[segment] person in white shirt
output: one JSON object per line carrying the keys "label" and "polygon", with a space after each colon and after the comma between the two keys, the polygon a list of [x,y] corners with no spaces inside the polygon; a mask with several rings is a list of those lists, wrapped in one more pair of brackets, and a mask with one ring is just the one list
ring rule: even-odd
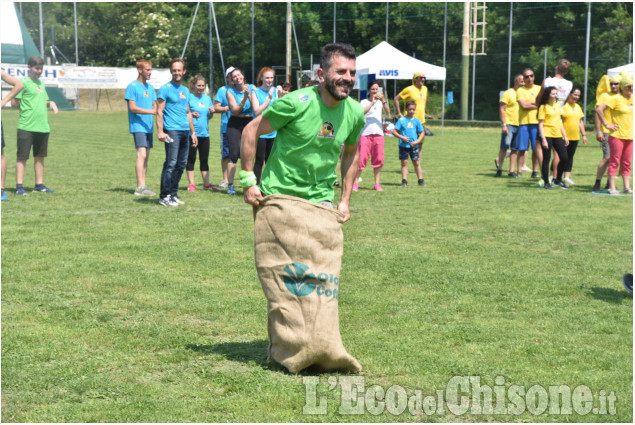
{"label": "person in white shirt", "polygon": [[359,142],[359,166],[353,187],[353,191],[357,191],[359,178],[369,159],[372,158],[371,163],[374,173],[374,190],[379,191],[383,191],[380,182],[380,172],[384,162],[384,135],[382,113],[389,114],[390,110],[378,81],[372,81],[368,87],[368,99],[363,99],[360,103],[364,110],[365,118],[365,125],[361,132]]}

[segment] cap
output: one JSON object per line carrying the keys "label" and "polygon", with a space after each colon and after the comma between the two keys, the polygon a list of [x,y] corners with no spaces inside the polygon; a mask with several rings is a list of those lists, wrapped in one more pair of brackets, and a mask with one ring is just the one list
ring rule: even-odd
{"label": "cap", "polygon": [[233,71],[236,69],[232,66],[231,66],[226,70],[225,75],[226,77]]}

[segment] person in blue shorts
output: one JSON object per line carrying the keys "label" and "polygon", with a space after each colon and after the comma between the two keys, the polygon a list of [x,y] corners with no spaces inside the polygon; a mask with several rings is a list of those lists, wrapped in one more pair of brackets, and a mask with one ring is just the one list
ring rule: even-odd
{"label": "person in blue shorts", "polygon": [[150,80],[152,71],[152,65],[150,61],[143,59],[139,59],[136,64],[138,75],[137,79],[130,83],[127,87],[125,93],[125,100],[127,101],[129,125],[129,131],[133,136],[137,155],[136,156],[135,169],[137,184],[134,194],[138,196],[156,196],[156,193],[150,190],[146,184],[146,178],[148,162],[151,150],[153,146],[153,136],[154,116],[157,110],[155,89],[148,81]]}
{"label": "person in blue shorts", "polygon": [[425,136],[425,130],[419,119],[414,116],[416,105],[415,101],[410,100],[405,104],[407,115],[398,120],[393,131],[393,135],[399,139],[399,158],[401,161],[401,168],[402,180],[401,187],[407,187],[408,161],[409,156],[414,166],[418,181],[419,186],[425,185],[422,175],[422,171],[420,163],[420,147]]}
{"label": "person in blue shorts", "polygon": [[163,167],[161,179],[160,205],[174,207],[184,204],[178,196],[178,187],[181,177],[186,166],[191,138],[192,146],[198,146],[198,140],[189,106],[189,100],[190,94],[189,89],[182,84],[184,76],[186,72],[185,63],[181,58],[171,60],[170,66],[171,80],[160,88],[157,97],[157,127],[158,139],[165,144],[166,158]]}
{"label": "person in blue shorts", "polygon": [[229,145],[227,137],[227,125],[231,112],[227,98],[227,90],[233,86],[233,80],[231,77],[231,73],[235,68],[231,66],[225,71],[226,85],[218,89],[214,102],[215,112],[221,114],[220,140],[221,156],[222,181],[219,185],[219,187],[224,189],[228,187],[228,183],[227,168],[229,160]]}
{"label": "person in blue shorts", "polygon": [[542,163],[542,150],[541,146],[536,147],[536,140],[538,132],[537,105],[537,96],[541,90],[541,86],[534,84],[535,76],[532,68],[528,68],[523,71],[523,77],[525,84],[517,90],[517,101],[519,105],[519,124],[517,137],[516,141],[518,154],[518,176],[520,176],[526,165],[526,154],[530,145],[532,150],[532,178],[538,177],[538,172]]}

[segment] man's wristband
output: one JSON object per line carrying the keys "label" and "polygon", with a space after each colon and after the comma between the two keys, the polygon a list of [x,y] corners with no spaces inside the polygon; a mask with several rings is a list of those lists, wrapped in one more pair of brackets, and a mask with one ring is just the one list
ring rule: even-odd
{"label": "man's wristband", "polygon": [[253,171],[248,172],[242,169],[239,173],[239,177],[242,188],[246,189],[250,187],[255,186],[257,183],[257,179]]}

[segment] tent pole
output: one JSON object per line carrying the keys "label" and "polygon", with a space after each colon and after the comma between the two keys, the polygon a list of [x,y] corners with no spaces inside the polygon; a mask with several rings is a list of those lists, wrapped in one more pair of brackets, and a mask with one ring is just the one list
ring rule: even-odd
{"label": "tent pole", "polygon": [[213,2],[211,2],[211,6],[213,21],[217,39],[222,70],[223,76],[223,85],[226,84],[226,79],[224,74],[226,69],[224,64],[224,60],[222,52],[220,36],[219,37],[218,26],[216,21],[215,10],[213,4]]}
{"label": "tent pole", "polygon": [[181,56],[181,59],[184,59],[185,52],[189,41],[192,30],[197,14],[200,4],[200,2],[197,2],[197,4],[192,21],[188,32]]}

